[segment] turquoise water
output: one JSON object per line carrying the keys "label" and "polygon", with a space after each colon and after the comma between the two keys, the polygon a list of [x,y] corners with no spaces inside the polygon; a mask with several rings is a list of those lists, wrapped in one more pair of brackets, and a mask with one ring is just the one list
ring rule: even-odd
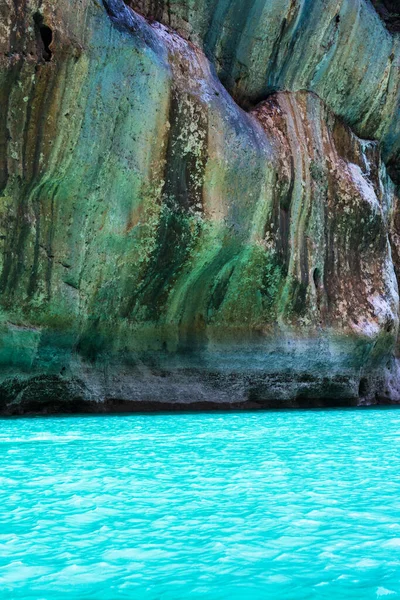
{"label": "turquoise water", "polygon": [[363,599],[400,597],[400,410],[384,409],[250,413],[50,418],[0,420],[0,598],[31,600],[117,600],[121,599],[160,600],[199,599],[216,600]]}

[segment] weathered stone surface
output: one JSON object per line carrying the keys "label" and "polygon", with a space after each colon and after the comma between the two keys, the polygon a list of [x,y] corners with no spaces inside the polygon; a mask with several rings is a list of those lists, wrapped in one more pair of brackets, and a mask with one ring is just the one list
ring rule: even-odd
{"label": "weathered stone surface", "polygon": [[[389,165],[391,175],[399,181],[400,125],[399,121],[400,93],[399,77],[400,57],[399,38],[389,34],[369,0],[231,0],[129,0],[130,4],[145,15],[163,22],[180,32],[183,36],[202,46],[215,67],[221,80],[237,101],[245,107],[255,104],[273,92],[309,90],[319,95],[336,115],[341,116],[361,137],[381,141],[384,161]],[[382,1],[388,11],[396,3],[389,0]]]}
{"label": "weathered stone surface", "polygon": [[217,2],[135,4],[144,14],[171,24],[178,33],[155,21],[147,21],[118,0],[42,2],[2,0],[0,158],[1,162],[0,239],[2,245],[0,287],[0,409],[3,413],[128,410],[183,405],[219,407],[297,406],[398,401],[396,363],[399,305],[396,270],[400,264],[399,222],[395,180],[399,139],[399,84],[397,39],[389,34],[369,2],[306,3],[256,2],[246,4]]}

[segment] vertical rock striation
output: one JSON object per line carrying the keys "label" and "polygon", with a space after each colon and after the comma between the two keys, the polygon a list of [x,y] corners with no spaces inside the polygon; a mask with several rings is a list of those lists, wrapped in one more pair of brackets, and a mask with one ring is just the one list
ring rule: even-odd
{"label": "vertical rock striation", "polygon": [[398,401],[396,364],[399,312],[397,276],[400,266],[399,221],[397,203],[400,86],[398,37],[387,30],[369,1],[315,2],[259,0],[251,2],[168,2],[107,0],[2,2],[1,9],[0,238],[2,246],[0,285],[0,410],[4,413],[125,410],[178,406],[286,406],[391,402]]}

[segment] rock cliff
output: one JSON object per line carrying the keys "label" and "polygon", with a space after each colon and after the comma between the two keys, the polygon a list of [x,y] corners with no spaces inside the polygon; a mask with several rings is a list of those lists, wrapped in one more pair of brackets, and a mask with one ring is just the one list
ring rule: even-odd
{"label": "rock cliff", "polygon": [[399,402],[400,380],[397,371],[399,314],[400,226],[397,191],[400,180],[400,51],[395,14],[387,2],[363,0],[129,0],[0,0],[0,106],[0,409],[1,413],[146,410],[160,408],[308,406]]}

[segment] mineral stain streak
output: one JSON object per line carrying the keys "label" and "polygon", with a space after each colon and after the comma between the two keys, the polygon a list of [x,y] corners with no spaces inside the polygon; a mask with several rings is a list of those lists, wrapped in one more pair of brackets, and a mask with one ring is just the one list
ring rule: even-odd
{"label": "mineral stain streak", "polygon": [[400,52],[397,38],[380,4],[362,0],[315,1],[275,0],[188,2],[133,0],[62,0],[58,3],[2,0],[0,39],[1,104],[0,129],[0,413],[5,414],[305,406],[349,405],[399,402],[398,352],[400,247],[398,205],[400,134]]}

